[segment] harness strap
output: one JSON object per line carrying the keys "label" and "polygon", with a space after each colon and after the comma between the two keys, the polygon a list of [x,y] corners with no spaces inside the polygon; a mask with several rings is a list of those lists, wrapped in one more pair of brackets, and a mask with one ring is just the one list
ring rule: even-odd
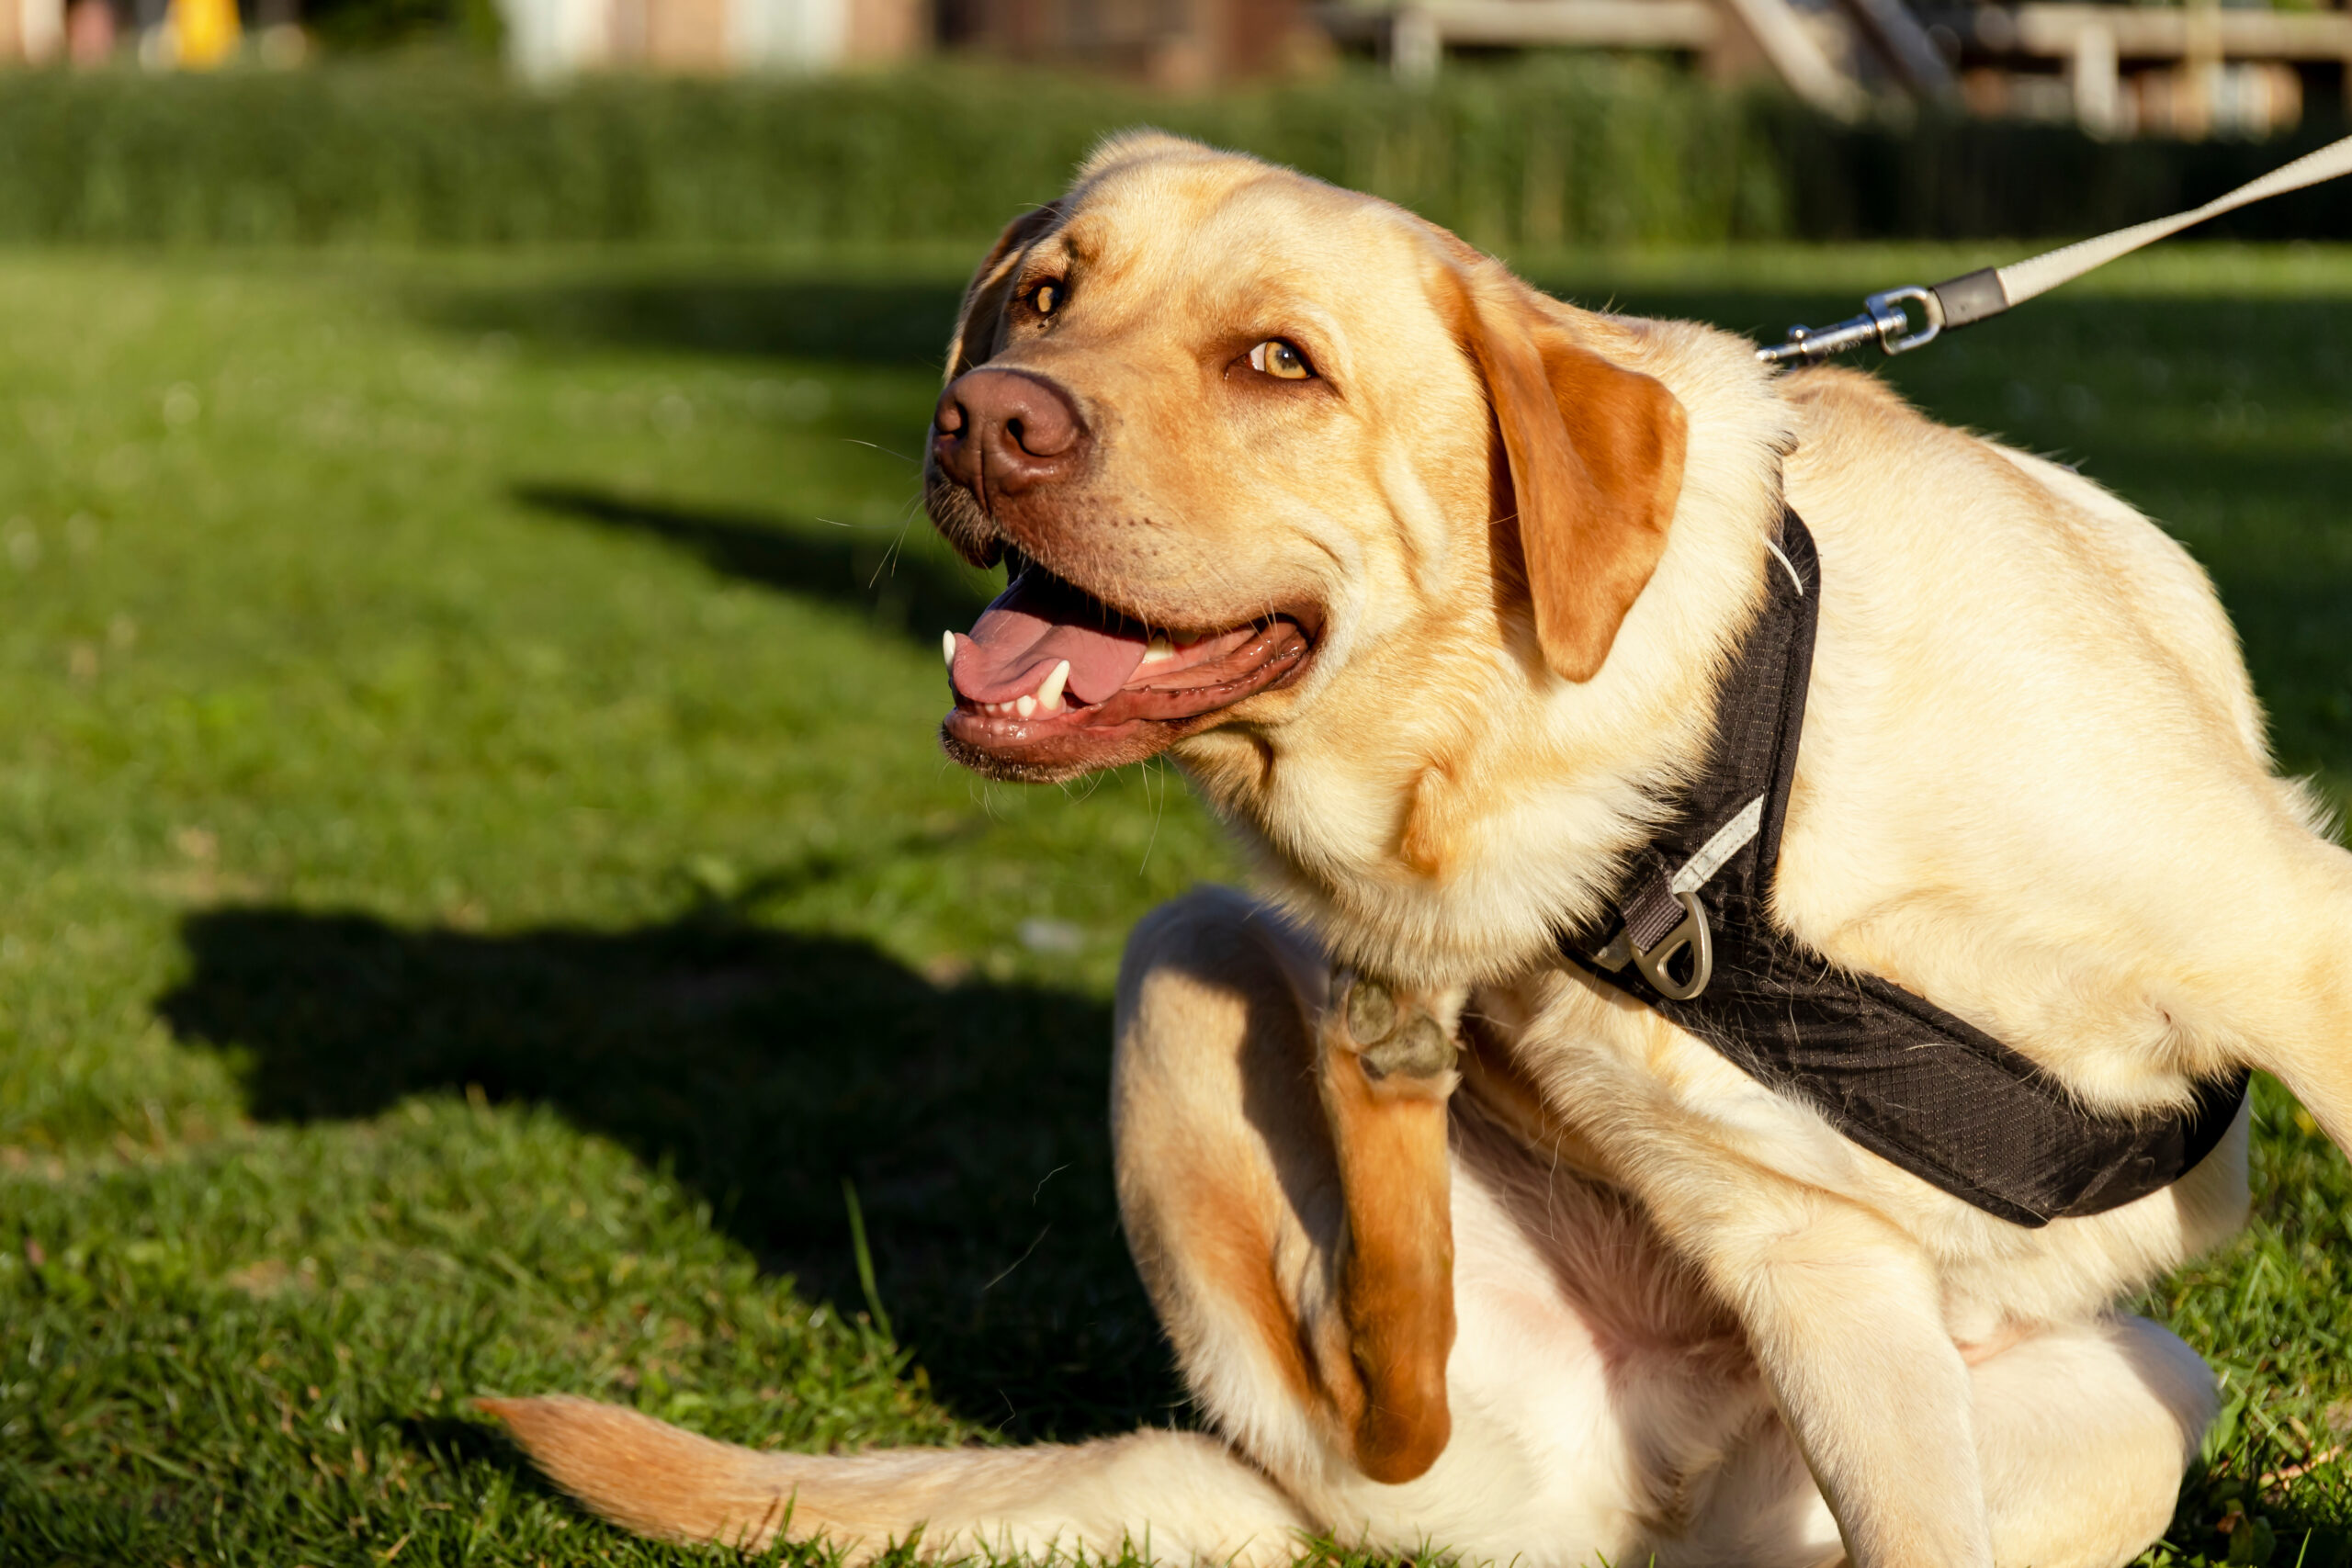
{"label": "harness strap", "polygon": [[2162,1189],[2195,1168],[2225,1135],[2246,1092],[2245,1073],[2199,1085],[2190,1106],[2132,1116],[2090,1109],[2024,1055],[1952,1014],[1881,977],[1839,970],[1788,936],[1770,914],[1774,877],[1802,728],[1818,615],[1819,558],[1810,533],[1792,512],[1784,513],[1768,600],[1718,697],[1716,738],[1707,770],[1680,794],[1669,822],[1626,867],[1614,921],[1562,938],[1561,953],[1578,969],[1629,994],[1708,1043],[1761,1084],[1814,1106],[1851,1141],[1974,1206],[2025,1227],[2101,1213]]}

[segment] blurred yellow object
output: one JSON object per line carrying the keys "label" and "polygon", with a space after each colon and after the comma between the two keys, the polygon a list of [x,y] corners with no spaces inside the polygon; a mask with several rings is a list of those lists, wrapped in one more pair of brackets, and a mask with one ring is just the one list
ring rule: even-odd
{"label": "blurred yellow object", "polygon": [[176,63],[185,68],[203,70],[216,66],[234,53],[241,43],[241,25],[235,0],[171,0],[169,18],[175,43]]}

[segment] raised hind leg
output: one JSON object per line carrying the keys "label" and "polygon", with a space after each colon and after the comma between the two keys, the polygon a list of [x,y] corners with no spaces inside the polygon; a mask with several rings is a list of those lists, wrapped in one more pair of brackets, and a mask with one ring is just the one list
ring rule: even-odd
{"label": "raised hind leg", "polygon": [[1372,1480],[1393,1483],[1424,1473],[1448,1441],[1445,1368],[1454,1332],[1446,1100],[1454,1081],[1448,1029],[1381,987],[1355,981],[1331,999],[1329,970],[1309,942],[1237,893],[1205,888],[1153,913],[1132,936],[1120,987],[1113,1111],[1122,1206],[1132,1249],[1195,1387],[1230,1432],[1299,1460],[1337,1448]]}

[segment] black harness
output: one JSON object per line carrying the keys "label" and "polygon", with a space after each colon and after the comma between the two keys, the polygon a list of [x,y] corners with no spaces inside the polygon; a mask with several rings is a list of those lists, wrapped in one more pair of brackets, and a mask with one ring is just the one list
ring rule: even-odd
{"label": "black harness", "polygon": [[1842,972],[1798,944],[1770,918],[1773,878],[1799,744],[1816,626],[1821,565],[1809,531],[1788,512],[1768,569],[1772,592],[1718,697],[1717,731],[1709,769],[1679,796],[1672,818],[1627,865],[1615,906],[1621,917],[1560,941],[1567,960],[1703,1040],[1759,1083],[1814,1106],[1855,1144],[1984,1211],[2022,1226],[2103,1213],[2164,1188],[2195,1168],[2226,1134],[2246,1092],[2245,1073],[2200,1084],[2188,1110],[2132,1117],[2090,1111],[2022,1055],[1921,998],[1876,976]]}

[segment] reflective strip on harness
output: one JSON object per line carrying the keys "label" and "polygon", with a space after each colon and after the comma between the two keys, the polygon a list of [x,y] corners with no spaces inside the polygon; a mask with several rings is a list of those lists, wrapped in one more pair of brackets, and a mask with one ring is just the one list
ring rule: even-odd
{"label": "reflective strip on harness", "polygon": [[[1802,727],[1816,626],[1820,561],[1809,531],[1789,512],[1767,574],[1770,596],[1718,696],[1716,734],[1708,769],[1683,792],[1668,822],[1630,863],[1617,903],[1623,919],[1562,938],[1561,953],[1578,969],[1629,994],[1708,1043],[1762,1084],[1814,1106],[1850,1140],[1940,1189],[2020,1226],[2103,1213],[2165,1188],[2196,1167],[2227,1134],[2246,1092],[2244,1073],[2199,1085],[2189,1108],[2131,1116],[2091,1110],[2025,1056],[1934,1004],[1878,976],[1843,972],[1796,942],[1770,916],[1772,884]],[[1669,937],[1711,966],[1689,981],[1664,970],[1675,955],[1651,952]],[[1693,900],[1705,942],[1690,942]]]}
{"label": "reflective strip on harness", "polygon": [[1697,892],[1736,853],[1752,841],[1761,826],[1766,797],[1760,793],[1710,839],[1669,880],[1669,890],[1677,894]]}

